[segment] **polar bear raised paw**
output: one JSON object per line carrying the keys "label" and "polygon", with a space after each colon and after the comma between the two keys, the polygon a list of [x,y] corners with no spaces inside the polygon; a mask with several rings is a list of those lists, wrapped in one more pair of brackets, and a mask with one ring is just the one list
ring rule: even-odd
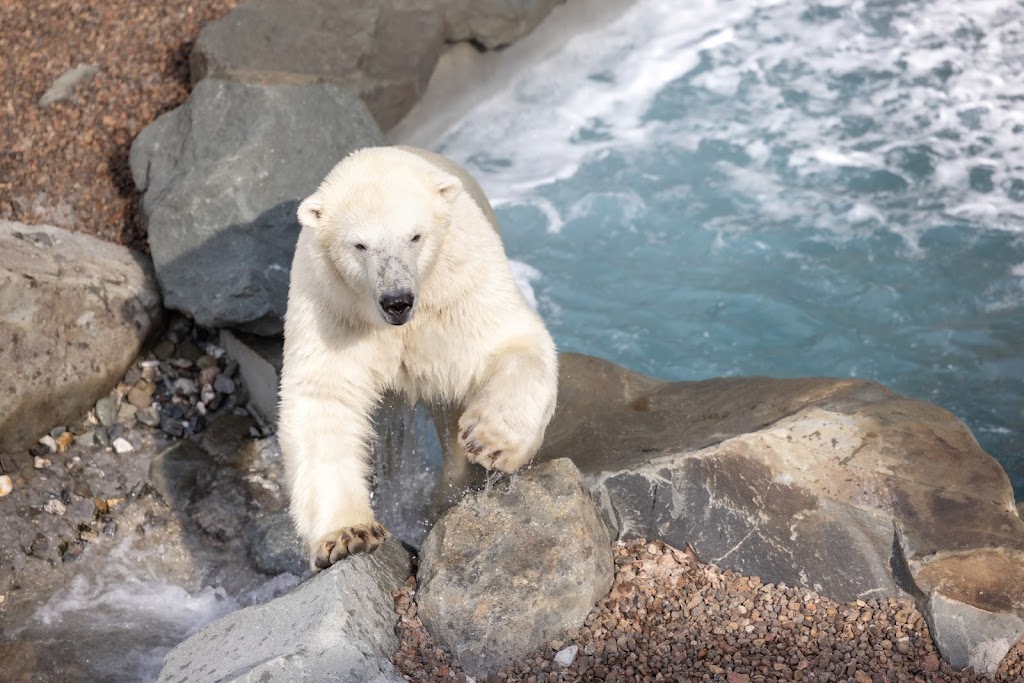
{"label": "polar bear raised paw", "polygon": [[311,554],[311,567],[314,572],[318,572],[352,555],[360,553],[371,553],[377,550],[386,540],[389,534],[379,522],[368,525],[362,525],[340,529],[325,536],[319,541]]}

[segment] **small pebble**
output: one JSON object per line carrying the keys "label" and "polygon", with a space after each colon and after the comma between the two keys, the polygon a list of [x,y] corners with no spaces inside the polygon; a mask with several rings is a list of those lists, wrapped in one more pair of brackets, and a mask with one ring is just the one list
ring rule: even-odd
{"label": "small pebble", "polygon": [[186,378],[180,377],[174,381],[173,386],[176,393],[186,396],[190,396],[197,393],[197,386],[194,381]]}
{"label": "small pebble", "polygon": [[108,427],[115,423],[117,412],[117,406],[115,401],[109,397],[105,397],[97,401],[94,409],[96,417],[101,425]]}
{"label": "small pebble", "polygon": [[575,660],[578,650],[578,645],[572,645],[558,651],[554,657],[554,662],[564,667],[570,667]]}
{"label": "small pebble", "polygon": [[0,476],[0,497],[8,496],[13,490],[13,482],[10,475],[5,474]]}
{"label": "small pebble", "polygon": [[39,439],[39,444],[43,446],[49,450],[49,452],[53,453],[57,452],[58,448],[56,441],[52,436],[47,435]]}
{"label": "small pebble", "polygon": [[107,429],[101,426],[94,430],[94,440],[96,445],[103,447],[109,447],[111,444],[111,438]]}
{"label": "small pebble", "polygon": [[112,445],[116,453],[121,454],[132,452],[134,450],[134,446],[126,439],[122,437],[119,437],[113,440]]}
{"label": "small pebble", "polygon": [[49,435],[55,439],[59,438],[63,433],[67,431],[66,426],[58,426],[53,428],[49,431]]}
{"label": "small pebble", "polygon": [[117,416],[119,422],[125,422],[134,421],[136,412],[138,411],[138,407],[132,403],[126,402],[120,405]]}
{"label": "small pebble", "polygon": [[50,499],[45,504],[43,508],[47,513],[59,516],[65,515],[67,506],[58,499]]}
{"label": "small pebble", "polygon": [[196,366],[203,370],[217,368],[217,358],[207,353],[196,360]]}
{"label": "small pebble", "polygon": [[218,393],[225,394],[233,394],[235,391],[235,383],[226,374],[219,374],[214,381],[213,387]]}
{"label": "small pebble", "polygon": [[66,453],[74,441],[73,435],[70,432],[66,431],[56,438],[57,451],[60,453]]}
{"label": "small pebble", "polygon": [[52,463],[52,459],[42,456],[35,456],[33,459],[33,469],[43,469],[51,467]]}
{"label": "small pebble", "polygon": [[154,427],[158,426],[160,423],[160,417],[158,411],[152,407],[136,412],[135,418],[138,422],[147,426]]}
{"label": "small pebble", "polygon": [[[165,360],[169,358],[174,354],[175,349],[175,345],[170,339],[163,339],[152,350],[154,356],[159,360]],[[145,368],[145,361],[143,365]]]}

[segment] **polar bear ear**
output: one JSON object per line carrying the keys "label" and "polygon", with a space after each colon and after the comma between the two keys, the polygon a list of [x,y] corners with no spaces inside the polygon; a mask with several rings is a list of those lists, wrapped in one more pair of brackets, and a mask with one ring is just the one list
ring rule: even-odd
{"label": "polar bear ear", "polygon": [[314,194],[304,200],[299,206],[297,213],[300,224],[304,227],[312,228],[316,227],[319,223],[323,208],[319,194]]}
{"label": "polar bear ear", "polygon": [[435,187],[439,194],[450,202],[454,200],[464,189],[462,182],[457,177],[446,174],[442,174],[437,177]]}

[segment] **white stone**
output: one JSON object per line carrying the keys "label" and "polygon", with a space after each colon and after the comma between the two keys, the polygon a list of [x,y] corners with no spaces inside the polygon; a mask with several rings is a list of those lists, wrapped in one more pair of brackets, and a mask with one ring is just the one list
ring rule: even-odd
{"label": "white stone", "polygon": [[578,645],[571,645],[559,651],[554,657],[554,662],[564,667],[568,667],[571,666],[575,659],[578,651]]}
{"label": "white stone", "polygon": [[52,452],[56,452],[58,449],[55,439],[51,435],[46,435],[39,439],[38,443],[39,443],[45,446]]}
{"label": "white stone", "polygon": [[35,456],[33,459],[33,467],[36,469],[42,469],[50,467],[52,463],[51,459],[41,456]]}
{"label": "white stone", "polygon": [[112,445],[115,451],[119,454],[124,454],[133,451],[134,449],[133,445],[123,437],[119,437],[112,442]]}
{"label": "white stone", "polygon": [[66,506],[58,499],[53,498],[47,501],[44,506],[44,511],[51,514],[62,516],[66,513]]}
{"label": "white stone", "polygon": [[0,497],[8,496],[13,490],[13,483],[11,477],[5,474],[0,476]]}

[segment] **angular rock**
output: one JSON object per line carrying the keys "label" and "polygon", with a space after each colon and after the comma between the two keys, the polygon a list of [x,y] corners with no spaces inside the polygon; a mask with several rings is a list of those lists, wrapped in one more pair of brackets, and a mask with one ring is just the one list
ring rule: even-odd
{"label": "angular rock", "polygon": [[251,0],[240,5],[222,19],[208,23],[201,31],[190,56],[191,79],[194,84],[207,77],[266,83],[335,83],[361,98],[383,130],[392,127],[414,105],[426,87],[444,44],[444,19],[435,4],[404,0]]}
{"label": "angular rock", "polygon": [[608,530],[581,481],[579,472],[569,460],[559,459],[517,474],[508,492],[501,483],[492,491],[470,494],[438,521],[428,536],[421,551],[417,601],[419,615],[428,631],[456,655],[467,673],[475,675],[489,674],[530,653],[535,648],[581,624],[596,602],[609,590],[614,573]]}
{"label": "angular rock", "polygon": [[447,40],[454,42],[468,40],[490,49],[506,46],[533,30],[562,0],[439,0],[444,13]]}
{"label": "angular rock", "polygon": [[267,683],[287,683],[300,680],[353,683],[400,683],[404,680],[394,670],[388,658],[399,647],[395,629],[397,618],[391,593],[401,587],[411,571],[409,554],[393,538],[372,555],[359,555],[333,566],[285,595],[267,603],[240,610],[212,623],[167,654],[158,681],[162,683],[183,683],[195,681],[245,681]]}
{"label": "angular rock", "polygon": [[184,105],[159,117],[136,138],[131,149],[130,162],[135,183],[143,192],[141,207],[156,270],[166,306],[190,314],[199,324],[214,327],[232,326],[267,335],[281,330],[293,250],[299,229],[295,211],[300,200],[312,192],[335,163],[355,149],[381,143],[381,134],[363,104],[336,85],[262,85],[203,79]]}
{"label": "angular rock", "polygon": [[163,315],[152,267],[141,254],[91,237],[48,226],[29,226],[0,220],[0,340],[0,447],[0,451],[28,448],[54,425],[76,420],[118,382]]}
{"label": "angular rock", "polygon": [[216,465],[210,454],[192,441],[183,440],[176,443],[157,455],[150,463],[149,474],[150,483],[172,509],[183,511],[194,501],[199,494],[207,490],[213,478]]}
{"label": "angular rock", "polygon": [[301,575],[307,570],[307,558],[293,524],[287,513],[283,511],[269,515],[258,522],[250,533],[249,546],[249,555],[258,570],[269,575],[288,573]]}
{"label": "angular rock", "polygon": [[[1011,646],[1019,636],[1018,625],[1024,616],[1020,557],[1024,557],[1024,523],[1017,514],[1008,477],[956,417],[936,406],[898,396],[875,383],[860,380],[736,378],[670,383],[639,375],[596,358],[563,353],[557,410],[538,460],[572,457],[619,537],[661,538],[678,548],[692,542],[703,559],[775,582],[809,586],[836,600],[914,594],[927,618],[949,637],[940,648],[953,664],[993,661],[1004,640]],[[952,626],[948,599],[986,614],[995,630],[974,631]],[[960,624],[982,618],[974,614]]]}
{"label": "angular rock", "polygon": [[282,336],[262,337],[222,330],[220,339],[222,345],[230,356],[238,362],[240,375],[244,384],[249,390],[252,402],[268,422],[275,425],[277,421],[278,389],[283,358],[283,340]]}
{"label": "angular rock", "polygon": [[932,636],[941,654],[953,666],[961,669],[969,666],[980,672],[993,675],[1009,650],[1024,634],[1024,553],[999,549],[982,549],[927,558],[910,563],[914,584],[927,608],[923,609]]}

